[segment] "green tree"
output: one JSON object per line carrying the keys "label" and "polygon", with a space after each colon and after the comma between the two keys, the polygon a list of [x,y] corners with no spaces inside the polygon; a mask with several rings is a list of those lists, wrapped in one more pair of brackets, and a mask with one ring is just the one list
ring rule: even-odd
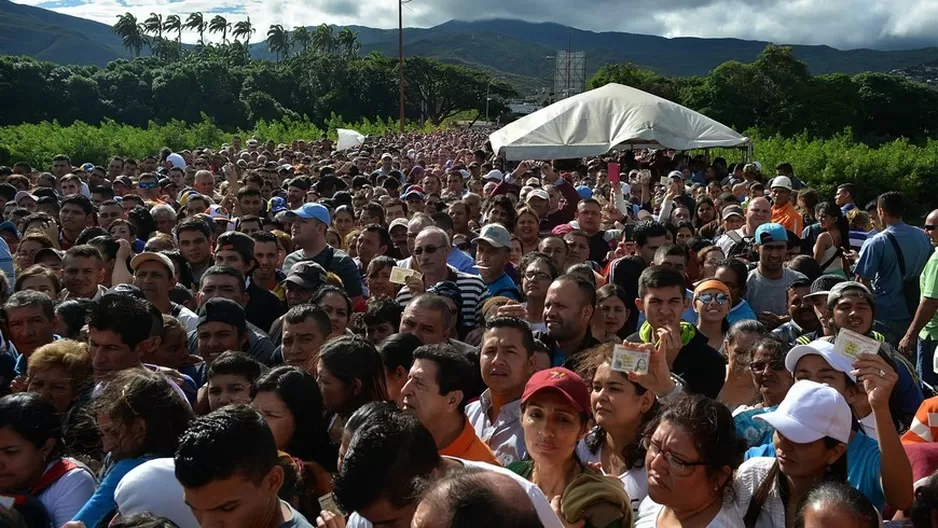
{"label": "green tree", "polygon": [[298,26],[293,29],[290,36],[290,40],[292,44],[299,47],[305,53],[307,52],[313,37],[307,27],[303,26]]}
{"label": "green tree", "polygon": [[183,27],[181,19],[179,15],[174,14],[167,16],[164,22],[163,30],[168,32],[173,31],[177,32],[177,43],[181,43],[181,38]]}
{"label": "green tree", "polygon": [[216,15],[209,21],[208,30],[211,33],[221,33],[223,44],[227,44],[227,35],[230,28],[231,30],[231,25],[222,15]]}
{"label": "green tree", "polygon": [[139,57],[141,51],[145,43],[145,36],[142,28],[135,16],[128,12],[123,15],[117,15],[118,21],[113,27],[113,31],[119,35],[125,48],[135,57]]}
{"label": "green tree", "polygon": [[357,33],[353,32],[350,28],[346,27],[341,30],[338,34],[337,39],[338,46],[343,47],[344,57],[350,59],[359,56],[361,45],[357,38]]}
{"label": "green tree", "polygon": [[207,25],[201,12],[189,13],[184,27],[189,30],[197,32],[199,35],[199,45],[204,47],[205,43],[204,34],[207,28]]}
{"label": "green tree", "polygon": [[[411,112],[435,125],[439,125],[444,120],[466,110],[484,108],[488,81],[487,77],[478,72],[465,67],[447,64],[434,60],[421,57],[413,57],[405,60],[405,93]],[[489,96],[514,96],[514,90],[501,83],[493,83],[489,91]]]}
{"label": "green tree", "polygon": [[322,24],[317,27],[313,37],[312,45],[317,52],[324,55],[330,55],[334,53],[336,46],[336,42],[333,33],[333,28],[326,24]]}
{"label": "green tree", "polygon": [[183,49],[180,42],[173,40],[159,37],[155,37],[150,42],[150,46],[152,55],[164,61],[172,62],[179,61],[183,55]]}
{"label": "green tree", "polygon": [[282,25],[277,24],[275,25],[271,25],[267,33],[267,44],[268,50],[275,54],[278,61],[289,54],[290,48],[290,37],[289,32],[284,29]]}
{"label": "green tree", "polygon": [[143,24],[143,28],[145,32],[154,36],[159,39],[162,39],[164,22],[161,14],[151,13],[150,17],[144,20]]}
{"label": "green tree", "polygon": [[251,37],[256,31],[251,22],[248,16],[246,20],[237,22],[234,26],[232,34],[235,39],[241,38],[245,46],[245,47],[249,46]]}

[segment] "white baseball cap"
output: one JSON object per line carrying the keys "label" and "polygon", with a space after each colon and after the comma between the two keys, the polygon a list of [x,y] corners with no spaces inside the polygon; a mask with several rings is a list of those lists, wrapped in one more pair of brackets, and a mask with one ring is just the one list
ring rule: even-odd
{"label": "white baseball cap", "polygon": [[507,229],[500,224],[494,223],[483,226],[477,239],[484,241],[497,248],[511,248],[511,236]]}
{"label": "white baseball cap", "polygon": [[786,356],[785,361],[785,367],[794,374],[798,361],[805,356],[812,355],[817,355],[823,357],[831,367],[838,371],[843,372],[853,381],[856,382],[856,377],[851,374],[853,367],[850,361],[845,357],[834,352],[834,343],[822,339],[818,339],[806,345],[798,345],[791,349]]}
{"label": "white baseball cap", "polygon": [[825,385],[808,380],[803,380],[795,383],[789,390],[782,403],[775,410],[753,417],[771,425],[782,435],[794,443],[801,444],[811,443],[826,437],[832,438],[845,444],[849,442],[852,428],[852,412],[847,402],[837,390]]}
{"label": "white baseball cap", "polygon": [[538,198],[546,201],[550,200],[549,194],[545,190],[541,189],[532,189],[527,195],[525,199],[525,203],[529,203],[532,198]]}
{"label": "white baseball cap", "polygon": [[504,176],[502,172],[496,169],[493,169],[485,175],[483,177],[484,180],[499,181],[499,182],[503,180]]}

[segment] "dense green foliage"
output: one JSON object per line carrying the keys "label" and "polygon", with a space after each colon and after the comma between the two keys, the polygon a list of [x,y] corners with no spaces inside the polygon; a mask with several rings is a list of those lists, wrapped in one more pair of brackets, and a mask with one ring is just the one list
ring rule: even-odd
{"label": "dense green foliage", "polygon": [[[304,119],[287,118],[275,121],[259,121],[250,129],[225,131],[203,115],[202,120],[190,125],[176,119],[164,124],[150,123],[144,129],[108,120],[97,126],[77,122],[64,126],[56,122],[0,126],[0,165],[10,165],[21,160],[43,170],[49,170],[53,155],[67,153],[75,164],[89,162],[100,164],[116,154],[137,158],[156,153],[163,147],[179,150],[203,147],[218,147],[236,134],[246,137],[255,136],[280,143],[302,138],[307,140],[318,139],[324,132],[335,138],[335,128],[350,128],[370,136],[380,136],[400,130],[396,120],[369,119],[365,118],[349,123],[333,113],[321,126]],[[410,123],[407,130],[420,130],[416,124]]]}
{"label": "dense green foliage", "polygon": [[[279,62],[249,60],[241,42],[225,46],[210,46],[172,62],[151,57],[113,61],[105,68],[60,65],[19,57],[0,57],[0,96],[8,109],[0,114],[0,125],[47,121],[99,123],[106,119],[143,128],[151,121],[164,124],[174,119],[192,123],[199,122],[203,113],[224,130],[250,128],[258,121],[305,117],[321,125],[334,113],[354,122],[366,118],[399,116],[397,60],[375,55],[352,59],[309,52],[290,56]],[[414,56],[405,62],[406,117],[411,120],[439,123],[464,110],[483,110],[489,77],[484,72]],[[493,97],[505,97],[515,93],[508,85],[495,81],[490,88]],[[496,116],[505,109],[495,98],[490,113]]]}
{"label": "dense green foliage", "polygon": [[590,81],[589,87],[593,88],[612,82],[629,85],[695,109],[737,130],[756,129],[763,135],[781,134],[787,136],[804,133],[814,137],[830,137],[850,127],[858,140],[875,143],[902,137],[918,140],[927,137],[938,137],[938,91],[926,85],[912,82],[896,75],[877,73],[862,73],[851,77],[845,74],[811,75],[806,64],[796,59],[791,48],[769,45],[754,62],[746,64],[735,61],[725,62],[704,77],[666,77],[630,64],[614,64],[603,67]]}

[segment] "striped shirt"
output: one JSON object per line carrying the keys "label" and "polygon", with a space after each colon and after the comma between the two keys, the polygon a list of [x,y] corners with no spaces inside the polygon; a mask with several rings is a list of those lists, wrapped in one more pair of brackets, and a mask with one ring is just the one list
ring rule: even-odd
{"label": "striped shirt", "polygon": [[904,433],[901,439],[903,443],[909,444],[913,443],[938,442],[938,397],[933,397],[923,401],[923,402],[916,413],[909,430]]}
{"label": "striped shirt", "polygon": [[[479,276],[469,274],[458,271],[451,266],[447,266],[450,272],[450,276],[447,280],[455,282],[462,298],[462,326],[466,329],[471,329],[477,327],[480,321],[479,311],[482,304],[489,296],[486,285]],[[396,302],[402,306],[406,306],[413,297],[407,286],[401,288],[396,297]]]}

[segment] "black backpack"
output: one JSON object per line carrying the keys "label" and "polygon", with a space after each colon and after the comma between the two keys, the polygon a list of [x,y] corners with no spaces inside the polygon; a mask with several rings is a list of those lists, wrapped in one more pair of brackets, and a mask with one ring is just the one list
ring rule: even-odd
{"label": "black backpack", "polygon": [[895,252],[900,273],[902,284],[901,293],[910,316],[914,318],[918,307],[920,303],[921,293],[919,276],[908,277],[904,257],[899,244],[895,237],[891,233],[885,232],[886,235],[892,245]]}
{"label": "black backpack", "polygon": [[755,248],[755,237],[746,237],[740,236],[738,232],[734,231],[730,231],[725,234],[733,241],[726,258],[738,258],[746,261],[750,263],[757,263],[759,260],[758,254]]}

